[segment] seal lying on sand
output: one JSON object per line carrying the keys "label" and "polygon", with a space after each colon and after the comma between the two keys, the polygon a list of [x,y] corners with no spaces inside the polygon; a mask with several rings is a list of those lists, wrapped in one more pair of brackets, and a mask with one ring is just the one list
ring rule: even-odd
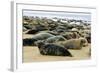
{"label": "seal lying on sand", "polygon": [[62,36],[58,35],[60,36],[57,36],[51,37],[45,40],[46,43],[54,43],[60,41],[66,41],[66,39]]}
{"label": "seal lying on sand", "polygon": [[40,53],[40,54],[45,55],[59,56],[68,56],[72,57],[71,53],[66,49],[64,47],[54,44],[49,43],[45,43],[41,41],[39,41],[36,43],[39,49]]}
{"label": "seal lying on sand", "polygon": [[35,35],[31,38],[27,38],[23,39],[23,46],[30,46],[34,45],[35,42],[40,40],[44,40],[50,37],[54,37],[54,35],[44,32],[40,32],[42,33],[39,33]]}
{"label": "seal lying on sand", "polygon": [[27,39],[23,39],[23,46],[33,46],[35,41],[38,41],[36,39],[30,38],[25,38]]}
{"label": "seal lying on sand", "polygon": [[84,46],[87,46],[88,45],[85,39],[84,38],[81,38],[77,39],[72,39],[65,41],[61,41],[54,44],[57,44],[63,46],[68,49],[75,49],[79,50],[80,49]]}

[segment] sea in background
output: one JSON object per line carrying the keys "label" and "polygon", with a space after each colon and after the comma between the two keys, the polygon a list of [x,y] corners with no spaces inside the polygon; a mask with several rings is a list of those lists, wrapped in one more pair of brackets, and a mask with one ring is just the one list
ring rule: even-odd
{"label": "sea in background", "polygon": [[81,20],[90,22],[91,20],[91,13],[85,12],[66,12],[68,11],[64,12],[58,12],[52,11],[54,12],[50,11],[39,11],[27,10],[23,10],[23,16],[32,16],[36,17],[34,16],[41,17],[54,18],[54,17],[66,19],[70,19]]}

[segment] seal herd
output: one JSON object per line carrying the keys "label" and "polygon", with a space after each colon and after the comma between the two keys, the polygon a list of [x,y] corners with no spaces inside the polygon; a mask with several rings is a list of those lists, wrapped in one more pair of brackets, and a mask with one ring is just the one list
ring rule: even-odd
{"label": "seal herd", "polygon": [[[80,20],[71,19],[55,18],[57,17],[53,18],[42,17],[40,18],[41,17],[27,16],[23,16],[23,33],[26,34],[30,34],[34,37],[28,38],[23,38],[23,46],[37,46],[41,55],[45,55],[60,56],[66,56],[73,57],[74,55],[73,56],[69,50],[70,49],[75,50],[79,50],[83,48],[81,47],[85,47],[89,45],[87,44],[91,44],[91,25],[90,21]],[[89,53],[91,52],[90,50]]]}

